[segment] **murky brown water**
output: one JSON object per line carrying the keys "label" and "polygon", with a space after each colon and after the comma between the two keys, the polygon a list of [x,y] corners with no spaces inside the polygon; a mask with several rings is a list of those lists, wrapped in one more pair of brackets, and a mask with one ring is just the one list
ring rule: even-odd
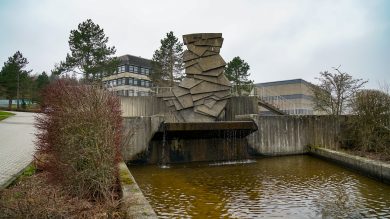
{"label": "murky brown water", "polygon": [[139,185],[160,218],[253,218],[262,217],[267,218],[272,217],[295,218],[347,218],[390,217],[390,186],[355,173],[344,168],[317,158],[306,156],[292,156],[256,159],[253,163],[217,166],[210,163],[202,163],[173,165],[167,169],[163,169],[156,166],[131,166],[130,169]]}

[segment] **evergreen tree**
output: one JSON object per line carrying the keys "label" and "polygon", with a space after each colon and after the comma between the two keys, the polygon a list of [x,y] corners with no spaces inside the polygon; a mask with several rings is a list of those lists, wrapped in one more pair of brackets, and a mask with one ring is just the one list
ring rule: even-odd
{"label": "evergreen tree", "polygon": [[249,64],[237,56],[237,57],[232,58],[234,59],[228,63],[225,69],[225,74],[229,81],[233,82],[233,88],[235,93],[236,91],[239,96],[243,95],[243,91],[250,92],[253,86],[253,81],[249,80],[250,73],[248,72],[250,68]]}
{"label": "evergreen tree", "polygon": [[108,75],[115,71],[116,68],[119,63],[117,59],[110,56],[115,54],[116,50],[114,46],[110,47],[107,46],[108,40],[103,29],[99,25],[94,23],[90,18],[78,25],[78,29],[74,30],[71,30],[69,40],[70,54],[68,53],[65,60],[56,65],[52,73],[59,74],[69,72],[83,74],[85,81],[90,82],[99,81],[106,75]]}
{"label": "evergreen tree", "polygon": [[32,100],[37,102],[40,103],[42,99],[41,98],[42,92],[44,88],[48,85],[49,85],[50,81],[49,76],[47,75],[45,71],[44,71],[36,77],[33,84],[33,89]]}
{"label": "evergreen tree", "polygon": [[24,69],[28,63],[27,59],[26,59],[19,50],[13,56],[9,57],[7,62],[5,62],[0,73],[0,85],[2,88],[3,96],[9,100],[9,110],[12,106],[12,100],[17,98],[17,108],[19,109],[20,105],[19,104],[19,100],[22,96],[26,96],[27,92],[26,86],[29,86],[29,74],[32,70],[28,71],[24,70]]}
{"label": "evergreen tree", "polygon": [[168,86],[173,87],[174,83],[180,81],[183,77],[183,68],[184,70],[183,61],[183,45],[174,34],[171,30],[169,33],[167,33],[165,38],[160,41],[161,45],[159,49],[155,51],[152,59],[152,63],[153,71],[151,75],[151,79],[154,84],[160,86]]}
{"label": "evergreen tree", "polygon": [[43,71],[42,74],[38,75],[37,79],[36,80],[36,86],[39,91],[43,90],[50,82],[49,77],[46,73],[47,72]]}
{"label": "evergreen tree", "polygon": [[19,97],[20,101],[21,99],[21,105],[23,109],[27,109],[26,108],[27,105],[26,100],[28,100],[32,101],[33,97],[34,82],[34,78],[27,74],[21,74],[20,82]]}

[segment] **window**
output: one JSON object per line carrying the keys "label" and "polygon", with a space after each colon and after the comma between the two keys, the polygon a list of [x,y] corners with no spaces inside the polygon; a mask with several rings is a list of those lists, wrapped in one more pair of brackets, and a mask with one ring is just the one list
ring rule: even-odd
{"label": "window", "polygon": [[119,73],[121,69],[121,67],[118,67],[116,73]]}
{"label": "window", "polygon": [[120,86],[122,81],[121,79],[117,79],[117,86]]}
{"label": "window", "polygon": [[120,71],[118,72],[125,72],[125,66],[123,65],[124,66],[120,66]]}
{"label": "window", "polygon": [[143,76],[145,73],[145,68],[142,68],[141,66],[140,71]]}
{"label": "window", "polygon": [[118,81],[114,80],[111,82],[113,82],[112,86],[113,84],[113,87],[117,86],[116,82]]}
{"label": "window", "polygon": [[136,66],[134,66],[134,72],[137,73],[138,73],[138,67]]}
{"label": "window", "polygon": [[145,81],[144,80],[140,80],[140,85],[144,87],[145,85]]}
{"label": "window", "polygon": [[150,71],[147,67],[145,70],[145,75],[149,75],[150,73]]}
{"label": "window", "polygon": [[128,83],[129,85],[133,85],[133,78],[129,78],[129,82]]}
{"label": "window", "polygon": [[126,78],[122,78],[122,85],[125,85],[126,83]]}
{"label": "window", "polygon": [[133,85],[138,86],[138,79],[134,78],[133,81]]}
{"label": "window", "polygon": [[145,81],[145,87],[150,87],[150,85],[149,81]]}
{"label": "window", "polygon": [[134,66],[130,65],[129,68],[129,72],[134,72]]}
{"label": "window", "polygon": [[132,90],[128,90],[128,96],[134,96],[134,91]]}

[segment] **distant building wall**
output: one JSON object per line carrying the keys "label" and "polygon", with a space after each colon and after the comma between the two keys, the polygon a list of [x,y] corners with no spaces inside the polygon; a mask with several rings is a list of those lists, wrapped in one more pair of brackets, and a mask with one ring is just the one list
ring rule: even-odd
{"label": "distant building wall", "polygon": [[[313,96],[312,92],[310,88],[310,83],[302,79],[295,79],[291,80],[280,81],[261,83],[255,84],[256,89],[255,93],[259,94],[262,93],[266,93],[265,98],[271,99],[279,96],[291,103],[291,108],[287,110],[289,114],[306,115],[316,115],[321,113],[313,110],[313,102],[312,100]],[[265,114],[267,114],[267,110],[262,108],[261,111]]]}
{"label": "distant building wall", "polygon": [[152,83],[149,77],[152,71],[151,60],[135,56],[129,55],[125,55],[118,57],[120,63],[116,70],[114,74],[103,78],[102,80],[105,87],[112,91],[115,91],[118,96],[150,96],[151,92]]}

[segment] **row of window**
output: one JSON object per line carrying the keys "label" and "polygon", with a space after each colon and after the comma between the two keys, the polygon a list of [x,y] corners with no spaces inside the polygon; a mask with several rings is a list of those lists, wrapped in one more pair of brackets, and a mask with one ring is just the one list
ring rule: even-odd
{"label": "row of window", "polygon": [[129,77],[125,77],[121,78],[112,80],[105,81],[104,84],[107,87],[113,87],[125,85],[139,86],[142,87],[152,87],[152,83],[150,81],[146,80]]}
{"label": "row of window", "polygon": [[149,76],[151,72],[151,69],[147,68],[141,67],[130,65],[122,65],[117,68],[117,73],[130,72],[139,74]]}
{"label": "row of window", "polygon": [[143,91],[127,90],[120,90],[115,93],[119,96],[150,96],[151,94],[151,92]]}

